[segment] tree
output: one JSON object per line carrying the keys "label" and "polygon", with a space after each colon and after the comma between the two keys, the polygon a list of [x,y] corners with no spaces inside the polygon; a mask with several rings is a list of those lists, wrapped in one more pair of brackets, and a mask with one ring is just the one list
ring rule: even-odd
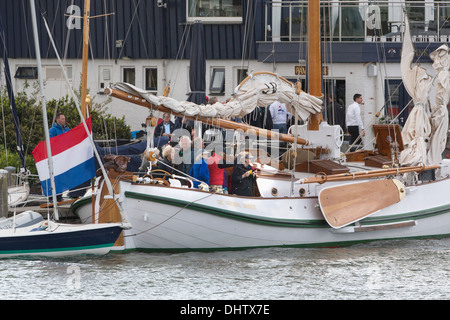
{"label": "tree", "polygon": [[[39,142],[45,140],[41,103],[37,99],[39,91],[37,82],[32,85],[31,92],[27,94],[26,90],[30,88],[30,84],[26,83],[22,91],[16,93],[16,103],[25,154],[31,157],[31,153]],[[111,98],[103,103],[94,103],[95,97],[93,97],[90,112],[92,122],[93,134],[93,139],[109,139],[113,138],[122,139],[131,139],[130,127],[126,125],[124,117],[119,119],[107,113],[107,105],[111,102]],[[0,144],[0,153],[5,153],[5,145],[8,152],[8,157],[5,155],[0,155],[0,169],[12,164],[10,163],[16,154],[17,160],[15,133],[8,95],[5,87],[0,90],[0,106],[2,109],[2,118]],[[74,100],[67,95],[60,98],[47,101],[47,116],[50,128],[52,124],[54,116],[57,112],[61,112],[65,114],[67,121],[67,125],[72,128],[80,124],[80,116],[76,109]],[[30,161],[34,166],[34,162],[27,158],[27,167]],[[35,172],[35,168],[28,168],[32,173]]]}

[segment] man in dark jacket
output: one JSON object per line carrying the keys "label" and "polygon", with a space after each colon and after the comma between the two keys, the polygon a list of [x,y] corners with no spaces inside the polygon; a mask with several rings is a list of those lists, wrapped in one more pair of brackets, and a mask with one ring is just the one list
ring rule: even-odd
{"label": "man in dark jacket", "polygon": [[168,113],[164,113],[162,122],[156,126],[154,133],[154,137],[156,138],[162,136],[166,136],[170,138],[172,136],[173,132],[175,129],[175,125],[170,119],[170,114]]}
{"label": "man in dark jacket", "polygon": [[246,115],[242,118],[244,122],[252,126],[253,126],[269,130],[272,130],[273,126],[273,123],[271,114],[268,108],[266,108],[256,107],[252,112]]}
{"label": "man in dark jacket", "polygon": [[[51,138],[57,136],[66,132],[70,130],[70,129],[66,124],[66,122],[65,115],[61,113],[57,113],[55,120],[55,122],[51,128],[49,130],[49,137]],[[62,200],[62,195],[58,193],[57,198],[57,202],[61,202]],[[81,185],[81,186],[85,186],[85,183]]]}
{"label": "man in dark jacket", "polygon": [[246,154],[244,158],[244,163],[238,163],[234,168],[232,174],[231,188],[230,193],[242,196],[246,196],[251,197],[252,195],[252,188],[255,181],[255,174],[250,164],[249,154]]}
{"label": "man in dark jacket", "polygon": [[70,129],[67,125],[66,127],[66,122],[64,114],[60,113],[59,113],[56,115],[55,122],[51,128],[49,130],[49,137],[51,138],[64,133],[70,130]]}
{"label": "man in dark jacket", "polygon": [[326,106],[326,110],[327,114],[328,124],[333,125],[340,125],[343,131],[346,132],[345,123],[345,108],[334,99],[332,95],[328,95],[328,100]]}
{"label": "man in dark jacket", "polygon": [[154,133],[154,146],[160,148],[165,145],[168,144],[172,136],[173,132],[175,129],[175,125],[170,119],[170,114],[168,113],[164,113],[162,122],[156,126]]}

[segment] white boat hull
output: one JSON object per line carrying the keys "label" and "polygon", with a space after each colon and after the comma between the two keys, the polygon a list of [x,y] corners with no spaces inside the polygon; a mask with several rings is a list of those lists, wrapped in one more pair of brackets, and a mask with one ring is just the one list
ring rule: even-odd
{"label": "white boat hull", "polygon": [[[228,250],[250,248],[279,246],[296,247],[319,247],[342,246],[368,241],[409,238],[437,238],[450,236],[450,199],[445,194],[450,188],[450,179],[438,181],[406,188],[406,196],[402,201],[381,210],[355,224],[338,229],[334,229],[328,225],[321,212],[317,196],[290,198],[250,198],[204,192],[196,190],[161,186],[136,184],[122,181],[120,185],[120,199],[132,225],[132,229],[124,231],[125,243],[124,250],[163,251]],[[78,213],[91,214],[90,202],[88,207],[79,207]],[[310,186],[317,193],[323,186],[318,184]]]}
{"label": "white boat hull", "polygon": [[[101,255],[106,254],[111,250],[123,229],[119,223],[99,224],[66,224],[34,218],[39,214],[29,211],[20,214],[17,218],[10,218],[1,220],[0,241],[0,258],[6,258],[20,256],[38,256],[55,257],[79,255],[92,254]],[[29,222],[25,221],[29,214],[30,216]],[[22,225],[16,225],[19,220]]]}
{"label": "white boat hull", "polygon": [[[131,233],[135,234],[135,244],[138,249],[157,250],[218,250],[275,246],[338,246],[367,241],[388,239],[450,236],[450,202],[439,201],[438,189],[450,190],[450,180],[416,188],[421,190],[410,189],[408,199],[384,209],[360,222],[368,230],[368,224],[379,228],[371,232],[354,226],[341,229],[334,229],[328,226],[321,213],[316,198],[270,199],[243,198],[239,197],[210,194],[188,190],[177,190],[177,199],[173,199],[174,190],[162,187],[130,185],[126,194],[126,209],[133,227]],[[404,225],[404,221],[414,221],[414,225]],[[426,200],[421,198],[420,194],[427,194]],[[430,209],[430,203],[435,204]]]}

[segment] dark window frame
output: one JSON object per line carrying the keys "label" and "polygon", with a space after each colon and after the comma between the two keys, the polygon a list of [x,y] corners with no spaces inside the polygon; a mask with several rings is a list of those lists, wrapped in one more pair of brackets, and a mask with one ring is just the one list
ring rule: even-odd
{"label": "dark window frame", "polygon": [[38,71],[37,67],[27,66],[19,66],[16,71],[14,78],[21,79],[38,79]]}
{"label": "dark window frame", "polygon": [[[156,67],[145,67],[144,70],[145,81],[144,86],[145,84],[145,90],[152,91],[158,91],[158,68]],[[150,77],[150,85],[148,82],[149,79],[148,72],[154,72],[152,71],[156,71],[156,74]],[[150,86],[152,81],[153,79],[154,81],[155,86]]]}
{"label": "dark window frame", "polygon": [[[226,78],[225,68],[221,67],[214,67],[212,71],[209,90],[211,94],[224,94],[225,92],[225,76]],[[218,74],[223,74],[222,80],[221,78],[217,80],[221,83],[217,84],[216,83],[216,78],[220,75]]]}

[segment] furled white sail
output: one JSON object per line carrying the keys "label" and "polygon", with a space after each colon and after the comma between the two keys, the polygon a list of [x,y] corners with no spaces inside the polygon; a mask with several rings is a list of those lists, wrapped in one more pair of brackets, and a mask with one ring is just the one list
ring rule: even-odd
{"label": "furled white sail", "polygon": [[297,113],[302,120],[306,121],[311,115],[322,111],[322,100],[303,92],[296,94],[294,86],[287,81],[275,75],[266,73],[256,75],[242,85],[236,88],[233,98],[228,103],[222,103],[218,102],[212,105],[198,105],[194,103],[186,101],[179,101],[169,97],[156,96],[147,91],[134,86],[130,84],[121,82],[113,85],[112,88],[133,95],[140,97],[154,105],[161,105],[172,110],[174,112],[189,116],[229,118],[236,117],[241,117],[253,111],[257,106],[262,107],[267,107],[275,101],[279,101],[286,104],[286,106],[293,114]]}
{"label": "furled white sail", "polygon": [[447,138],[448,124],[449,120],[447,106],[450,100],[450,49],[445,43],[429,55],[433,61],[433,67],[436,71],[437,77],[435,104],[431,107],[431,121],[432,131],[429,149],[427,154],[428,160],[428,164],[432,165],[441,164],[442,162],[442,154],[445,150]]}
{"label": "furled white sail", "polygon": [[402,135],[403,141],[406,147],[400,154],[400,163],[406,165],[406,164],[413,165],[422,163],[426,164],[427,149],[427,145],[426,141],[430,138],[431,132],[431,125],[429,119],[429,104],[428,97],[434,78],[427,74],[426,70],[418,65],[412,66],[412,62],[414,57],[414,49],[411,38],[408,20],[405,15],[405,22],[406,26],[404,36],[401,65],[402,77],[405,88],[413,99],[414,107],[408,118],[402,131]]}

